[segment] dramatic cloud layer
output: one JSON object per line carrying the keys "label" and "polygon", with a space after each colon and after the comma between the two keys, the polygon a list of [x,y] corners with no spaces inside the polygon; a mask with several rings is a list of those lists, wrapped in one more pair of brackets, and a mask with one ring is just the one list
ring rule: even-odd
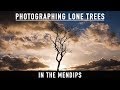
{"label": "dramatic cloud layer", "polygon": [[4,56],[0,58],[0,70],[12,70],[13,71],[18,70],[16,71],[21,70],[27,70],[32,69],[30,70],[34,69],[38,69],[39,71],[40,68],[44,68],[48,67],[48,66],[40,62],[38,58],[34,57],[27,58],[17,57],[12,57],[8,55],[6,56]]}
{"label": "dramatic cloud layer", "polygon": [[89,41],[92,42],[90,43],[101,44],[106,47],[113,50],[117,50],[120,49],[120,41],[116,35],[114,34],[116,33],[110,32],[110,28],[109,25],[102,23],[94,23],[96,24],[92,24],[89,26],[90,27],[86,29],[84,33],[83,32],[80,38],[82,42],[83,39],[83,44],[85,41]]}
{"label": "dramatic cloud layer", "polygon": [[120,70],[120,61],[111,59],[109,60],[103,59],[101,59],[97,61],[93,61],[88,64],[84,65],[77,66],[75,67],[71,67],[71,69],[76,70],[95,70],[102,71],[106,70],[104,71],[111,70]]}
{"label": "dramatic cloud layer", "polygon": [[[46,37],[48,33],[49,34],[51,35],[54,40],[55,36],[55,31],[57,30],[62,34],[65,29],[63,25],[64,24],[60,24],[53,22],[24,22],[20,23],[14,23],[6,25],[2,24],[0,24],[0,55],[2,56],[10,54],[14,57],[6,56],[5,58],[1,58],[1,70],[23,70],[34,69],[39,68],[37,69],[44,67],[48,68],[47,66],[41,63],[41,61],[49,66],[50,62],[51,64],[51,60],[53,60],[54,58],[54,61],[52,61],[53,62],[55,62],[55,54],[54,47],[53,49],[52,44],[48,37]],[[32,62],[34,61],[30,59],[32,58],[19,58],[20,55],[24,55],[25,57],[32,56],[41,57],[45,59],[39,59],[39,62]],[[27,63],[24,63],[25,60],[27,60]],[[15,57],[18,56],[17,58]]]}
{"label": "dramatic cloud layer", "polygon": [[57,30],[60,32],[61,32],[66,29],[64,27],[62,24],[60,24],[53,22],[33,22],[35,23],[31,22],[29,23],[25,22],[27,23],[19,23],[11,25],[7,25],[7,26],[4,25],[0,25],[0,50],[2,50],[8,52],[12,51],[12,49],[17,50],[24,49],[22,48],[27,49],[38,49],[45,48],[50,46],[51,42],[45,38],[46,33],[47,34],[49,34],[54,37],[55,37],[55,35],[54,31]]}
{"label": "dramatic cloud layer", "polygon": [[[111,32],[110,26],[108,24],[100,23],[92,23],[91,25],[82,32],[80,34],[77,38],[77,41],[76,42],[72,42],[71,40],[71,45],[70,43],[69,47],[72,51],[72,54],[66,55],[68,56],[64,58],[66,58],[70,61],[69,62],[72,66],[73,62],[75,66],[76,65],[83,65],[89,63],[91,61],[96,61],[102,59],[100,58],[113,59],[120,60],[120,40],[118,36],[113,32]],[[76,62],[75,64],[74,62],[75,62]]]}
{"label": "dramatic cloud layer", "polygon": [[[49,35],[51,35],[53,40],[54,40],[56,36],[55,32],[58,31],[62,36],[65,30],[70,32],[67,35],[71,37],[68,42],[69,43],[67,47],[72,53],[71,52],[67,52],[63,59],[60,66],[71,67],[76,65],[80,66],[88,63],[92,61],[98,62],[95,60],[100,60],[101,62],[100,58],[113,59],[120,60],[120,40],[116,35],[115,33],[111,32],[111,28],[108,24],[100,23],[93,23],[89,26],[81,31],[78,27],[75,27],[71,29],[66,29],[66,27],[62,24],[55,22],[49,22],[45,21],[47,22],[20,22],[5,24],[0,24],[0,53],[1,57],[0,64],[1,70],[24,70],[35,69],[46,68],[50,69],[46,66],[52,67],[54,65],[54,70],[56,70],[57,65],[57,61],[55,60],[56,54],[56,52],[50,39]],[[39,58],[39,60],[34,62],[34,60],[30,58],[27,57],[29,56],[34,56]],[[26,56],[24,58],[18,57],[22,55]],[[82,22],[80,25],[84,25],[86,23]],[[13,55],[11,56],[3,56],[5,55]],[[84,68],[87,69],[92,68],[88,66],[86,66],[90,68]],[[113,66],[109,66],[113,68],[115,67]],[[107,70],[106,67],[103,69]],[[100,69],[96,69],[94,70],[98,70]],[[40,58],[41,56],[42,60]]]}

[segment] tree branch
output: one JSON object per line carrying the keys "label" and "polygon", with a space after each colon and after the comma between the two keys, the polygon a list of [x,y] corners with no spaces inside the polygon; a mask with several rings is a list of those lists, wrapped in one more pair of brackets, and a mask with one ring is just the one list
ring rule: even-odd
{"label": "tree branch", "polygon": [[59,53],[57,52],[56,60],[59,62],[58,57]]}
{"label": "tree branch", "polygon": [[55,40],[52,39],[50,34],[50,39],[54,45],[55,50],[57,51],[56,60],[58,63],[57,71],[58,70],[59,70],[60,63],[62,60],[67,51],[67,48],[65,43],[70,37],[67,36],[67,31],[62,32],[64,33],[59,33],[59,32],[57,29],[55,33],[56,33],[56,35]]}

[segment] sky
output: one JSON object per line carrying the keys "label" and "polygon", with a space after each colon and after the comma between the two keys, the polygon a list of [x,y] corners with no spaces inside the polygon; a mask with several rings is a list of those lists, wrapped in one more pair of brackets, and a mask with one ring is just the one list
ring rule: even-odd
{"label": "sky", "polygon": [[[96,22],[91,22],[69,21],[52,22],[48,21],[40,22],[16,22],[14,12],[2,12],[4,11],[0,12],[0,70],[2,71],[7,70],[14,71],[18,70],[22,71],[31,70],[56,70],[57,68],[56,53],[57,53],[55,49],[53,44],[50,39],[47,35],[51,36],[52,40],[55,40],[56,35],[55,32],[56,30],[60,30],[64,31],[71,30],[68,34],[71,38],[64,44],[66,45],[68,50],[63,58],[61,62],[60,69],[61,70],[120,70],[120,22],[120,12],[118,11],[83,11],[86,12],[101,12],[105,13],[105,19],[104,21]],[[68,11],[72,13],[77,11]],[[61,38],[64,33],[61,33]],[[63,12],[67,13],[69,12],[65,11]]]}
{"label": "sky", "polygon": [[[94,12],[92,13],[96,12],[94,13],[99,12],[100,13],[101,12],[105,13],[105,18],[104,23],[105,23],[109,24],[112,29],[113,32],[120,33],[119,26],[120,20],[119,15],[120,17],[120,11],[73,11],[76,12]],[[79,23],[80,22],[61,22],[63,23],[67,26],[66,27],[68,26],[69,28],[69,26],[74,27],[81,27]],[[89,24],[90,26],[90,22],[87,22],[86,25],[82,26],[83,27],[88,27]],[[72,11],[71,10],[71,12],[72,12]],[[67,11],[67,13],[68,13],[68,12]]]}

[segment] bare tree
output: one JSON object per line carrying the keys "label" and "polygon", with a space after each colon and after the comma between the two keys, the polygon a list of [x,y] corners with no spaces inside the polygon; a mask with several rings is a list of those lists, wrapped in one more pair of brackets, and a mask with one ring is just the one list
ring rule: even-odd
{"label": "bare tree", "polygon": [[59,71],[59,68],[62,60],[68,49],[67,48],[67,43],[66,43],[69,38],[70,38],[67,31],[65,31],[65,30],[61,32],[58,30],[55,31],[56,36],[54,40],[51,38],[51,37],[50,35],[50,39],[52,42],[56,51],[57,51],[56,58],[57,63],[58,61],[57,71]]}

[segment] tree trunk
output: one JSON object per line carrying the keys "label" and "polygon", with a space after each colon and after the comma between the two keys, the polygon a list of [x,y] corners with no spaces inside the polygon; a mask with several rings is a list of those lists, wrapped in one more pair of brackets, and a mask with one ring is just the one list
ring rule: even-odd
{"label": "tree trunk", "polygon": [[60,61],[58,61],[57,71],[59,71],[60,63]]}

